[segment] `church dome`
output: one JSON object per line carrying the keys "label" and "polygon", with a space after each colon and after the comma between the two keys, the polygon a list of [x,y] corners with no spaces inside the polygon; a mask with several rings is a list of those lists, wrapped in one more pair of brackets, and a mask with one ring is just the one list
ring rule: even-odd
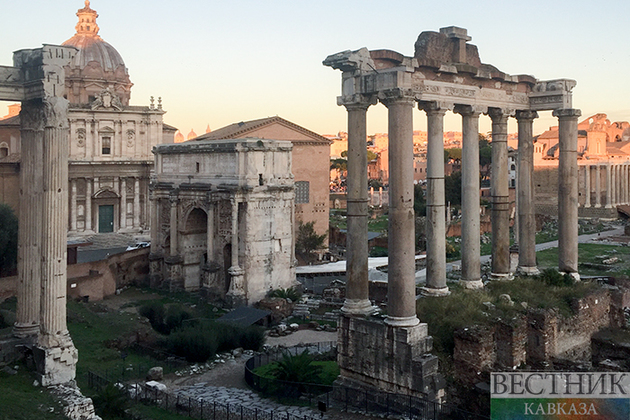
{"label": "church dome", "polygon": [[[86,0],[84,8],[78,10],[76,14],[79,19],[75,28],[77,33],[61,45],[76,47],[78,51],[73,61],[66,69],[66,80],[68,100],[74,104],[91,104],[103,90],[108,89],[120,98],[122,105],[129,105],[130,90],[132,85],[124,62],[117,50],[98,35],[99,27],[96,22],[98,15],[96,11],[90,8],[90,1]],[[90,83],[86,83],[89,78]]]}

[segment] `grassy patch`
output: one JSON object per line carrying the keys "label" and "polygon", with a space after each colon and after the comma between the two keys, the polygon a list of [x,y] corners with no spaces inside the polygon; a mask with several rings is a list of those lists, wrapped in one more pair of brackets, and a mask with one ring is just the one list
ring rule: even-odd
{"label": "grassy patch", "polygon": [[42,388],[37,388],[33,387],[34,375],[32,375],[21,365],[17,375],[9,375],[0,371],[0,420],[38,420],[67,419],[61,412],[61,407],[50,394]]}
{"label": "grassy patch", "polygon": [[[338,366],[336,361],[315,361],[311,363],[314,366],[320,366],[322,370],[319,376],[320,382],[317,384],[326,385],[332,385],[335,379],[339,376],[340,372],[339,366]],[[275,378],[272,373],[277,367],[277,362],[273,362],[259,367],[254,370],[254,373],[266,378],[273,379]]]}
{"label": "grassy patch", "polygon": [[[630,276],[630,247],[617,246],[601,244],[592,244],[578,244],[578,260],[580,264],[587,263],[586,265],[580,265],[579,270],[580,274],[588,276],[593,276],[605,274],[613,276]],[[558,263],[558,248],[552,248],[537,253],[537,264],[542,269],[546,268],[557,267]],[[621,261],[605,267],[608,269],[604,272],[600,266],[604,256],[613,257],[617,257]],[[595,265],[589,267],[588,263]]]}

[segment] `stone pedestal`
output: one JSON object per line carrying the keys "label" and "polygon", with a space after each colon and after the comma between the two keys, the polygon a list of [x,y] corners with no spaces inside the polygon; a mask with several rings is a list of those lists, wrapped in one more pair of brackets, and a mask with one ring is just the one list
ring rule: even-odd
{"label": "stone pedestal", "polygon": [[38,375],[38,379],[42,386],[48,386],[70,382],[75,379],[75,367],[78,360],[78,352],[73,343],[67,330],[64,334],[55,337],[55,343],[48,343],[33,348],[33,355]]}
{"label": "stone pedestal", "polygon": [[341,316],[339,320],[338,335],[338,359],[341,375],[337,383],[354,388],[367,387],[377,388],[381,391],[422,397],[427,396],[431,399],[440,400],[444,394],[444,380],[438,372],[438,358],[430,353],[432,346],[432,337],[428,336],[427,324],[421,323],[411,327],[394,327],[380,320]]}
{"label": "stone pedestal", "polygon": [[231,277],[230,286],[229,290],[226,295],[226,300],[228,305],[233,308],[235,307],[247,305],[246,295],[244,285],[244,271],[241,267],[237,266],[233,266],[228,269],[228,273]]}

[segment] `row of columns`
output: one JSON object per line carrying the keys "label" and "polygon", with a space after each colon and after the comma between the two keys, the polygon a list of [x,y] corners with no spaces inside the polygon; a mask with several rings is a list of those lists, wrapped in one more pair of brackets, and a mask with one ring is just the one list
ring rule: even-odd
{"label": "row of columns", "polygon": [[[389,166],[390,170],[389,211],[388,314],[385,322],[392,326],[408,327],[418,324],[415,305],[415,216],[413,208],[413,136],[412,112],[416,103],[426,113],[428,121],[427,161],[426,282],[423,293],[430,296],[443,296],[449,294],[446,279],[443,117],[448,110],[453,110],[462,116],[463,145],[462,158],[462,282],[466,288],[482,288],[480,264],[479,167],[478,154],[478,119],[483,111],[492,118],[492,279],[510,279],[509,232],[509,203],[507,124],[509,116],[516,116],[519,128],[518,226],[520,239],[519,270],[529,274],[536,272],[533,178],[533,121],[537,116],[537,112],[526,110],[518,111],[434,102],[418,102],[413,96],[396,91],[379,99],[388,108]],[[348,112],[348,219],[346,300],[342,309],[347,314],[363,315],[372,312],[368,292],[367,267],[367,211],[366,112],[372,101],[367,100],[344,104]],[[577,274],[577,119],[581,112],[572,108],[553,111],[560,122],[559,210],[563,216],[560,220],[559,267],[561,271]]]}
{"label": "row of columns", "polygon": [[[141,227],[140,223],[140,177],[132,177],[134,191],[133,204],[133,221],[131,226],[127,226],[127,177],[121,177],[116,179],[115,184],[120,185],[120,229],[132,228],[137,229]],[[92,220],[92,209],[93,191],[98,191],[99,187],[99,177],[85,179],[86,186],[85,199],[85,218],[84,231],[93,231]],[[78,214],[77,207],[77,178],[70,179],[70,231],[75,232],[78,230],[77,225]]]}
{"label": "row of columns", "polygon": [[[584,176],[584,187],[583,191],[585,196],[583,208],[598,208],[602,207],[602,171],[606,172],[605,183],[605,199],[604,207],[609,208],[621,204],[626,204],[630,203],[630,162],[615,163],[614,162],[588,163],[579,167],[583,168]],[[595,198],[594,203],[591,197],[593,190],[595,193]]]}

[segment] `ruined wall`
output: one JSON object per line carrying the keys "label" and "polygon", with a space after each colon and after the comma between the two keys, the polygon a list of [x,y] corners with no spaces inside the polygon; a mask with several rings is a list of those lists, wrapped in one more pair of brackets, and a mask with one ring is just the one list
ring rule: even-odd
{"label": "ruined wall", "polygon": [[494,370],[511,370],[525,363],[535,366],[565,361],[591,361],[591,341],[594,334],[611,325],[625,323],[624,310],[630,302],[630,292],[621,290],[612,293],[608,290],[599,290],[594,293],[572,303],[575,315],[568,318],[561,315],[554,309],[530,309],[526,315],[510,320],[500,320],[489,326],[475,326],[457,331],[454,335],[455,346],[453,355],[456,374],[464,383],[475,383],[481,381],[482,375]]}

